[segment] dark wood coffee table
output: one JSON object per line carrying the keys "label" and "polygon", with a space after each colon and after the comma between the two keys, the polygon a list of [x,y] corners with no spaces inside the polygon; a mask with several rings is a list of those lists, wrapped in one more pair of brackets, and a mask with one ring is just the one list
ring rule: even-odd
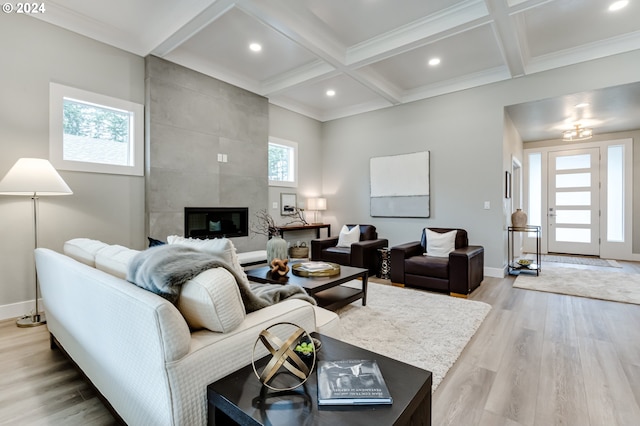
{"label": "dark wood coffee table", "polygon": [[[319,407],[317,403],[317,377],[315,369],[305,384],[291,391],[277,392],[263,387],[255,374],[251,365],[245,367],[207,386],[208,404],[208,425],[272,425],[285,426],[314,425],[318,426],[359,425],[367,426],[376,425],[431,425],[431,405],[432,373],[427,371],[346,343],[332,338],[314,333],[314,337],[319,338],[322,344],[317,357],[321,360],[357,359],[376,359],[393,400],[393,405],[324,406]],[[265,357],[256,363],[259,371],[266,363],[270,357]]]}
{"label": "dark wood coffee table", "polygon": [[[273,277],[270,273],[271,268],[267,266],[247,270],[246,274],[249,280],[254,282],[263,283],[297,285],[305,289],[309,295],[317,301],[318,305],[327,309],[334,310],[360,299],[362,299],[362,306],[366,305],[368,270],[366,269],[340,265],[340,274],[328,277],[304,277],[296,275],[291,271],[285,277]],[[340,285],[359,278],[361,278],[362,282],[361,288],[356,288]]]}

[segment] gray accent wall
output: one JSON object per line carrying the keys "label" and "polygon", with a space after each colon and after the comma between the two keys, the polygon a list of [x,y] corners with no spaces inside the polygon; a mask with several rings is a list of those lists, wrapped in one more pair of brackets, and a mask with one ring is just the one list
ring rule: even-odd
{"label": "gray accent wall", "polygon": [[[257,211],[267,207],[267,151],[269,130],[268,101],[263,97],[154,56],[149,56],[145,58],[146,70],[146,147],[147,159],[146,182],[146,211],[148,236],[165,241],[168,235],[184,235],[184,207],[249,207],[250,222]],[[239,252],[264,249],[266,237],[250,235],[231,239]],[[226,155],[227,162],[218,162],[218,154]]]}

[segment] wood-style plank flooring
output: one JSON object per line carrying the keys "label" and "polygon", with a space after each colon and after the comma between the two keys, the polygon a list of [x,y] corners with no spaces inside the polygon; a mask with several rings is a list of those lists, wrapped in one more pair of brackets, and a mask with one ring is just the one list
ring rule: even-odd
{"label": "wood-style plank flooring", "polygon": [[[493,309],[436,391],[433,398],[433,425],[532,426],[568,425],[583,426],[623,426],[640,425],[640,305],[619,303],[512,288],[513,277],[502,279],[487,278],[471,298],[492,304]],[[621,262],[626,273],[640,273],[640,263]],[[545,268],[556,267],[560,264],[546,263]]]}
{"label": "wood-style plank flooring", "polygon": [[[513,277],[503,279],[487,278],[471,298],[491,304],[493,308],[433,396],[433,425],[484,426],[539,426],[562,425],[591,426],[640,425],[640,305],[617,303],[512,288]],[[59,351],[50,349],[47,328],[18,329],[13,321],[2,321],[0,325],[0,425],[112,425],[116,422],[81,376]],[[626,272],[640,273],[640,263],[620,262]]]}

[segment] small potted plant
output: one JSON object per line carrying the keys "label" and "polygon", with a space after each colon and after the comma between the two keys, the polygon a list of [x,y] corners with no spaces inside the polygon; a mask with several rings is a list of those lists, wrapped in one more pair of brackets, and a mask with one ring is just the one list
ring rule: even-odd
{"label": "small potted plant", "polygon": [[314,357],[314,353],[317,349],[316,344],[317,340],[313,339],[311,340],[304,338],[299,341],[294,350],[307,365],[311,367]]}

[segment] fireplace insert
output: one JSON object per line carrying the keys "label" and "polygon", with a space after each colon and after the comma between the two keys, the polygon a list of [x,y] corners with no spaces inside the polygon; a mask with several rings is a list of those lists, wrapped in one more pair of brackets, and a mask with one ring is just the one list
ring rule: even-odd
{"label": "fireplace insert", "polygon": [[185,207],[185,237],[204,239],[228,237],[226,238],[248,236],[248,208],[244,207]]}

